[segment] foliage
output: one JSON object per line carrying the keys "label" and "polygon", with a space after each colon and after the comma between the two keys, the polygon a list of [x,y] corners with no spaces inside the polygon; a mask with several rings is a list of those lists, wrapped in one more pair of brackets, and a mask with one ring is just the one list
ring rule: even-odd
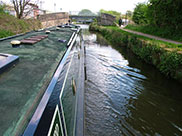
{"label": "foliage", "polygon": [[[135,37],[134,40],[135,42],[137,38],[138,39],[141,39],[146,41],[150,43],[154,43],[158,45],[161,45],[167,48],[175,48],[179,50],[180,50],[182,49],[182,45],[179,44],[179,45],[163,41],[153,39],[143,36],[138,35],[131,33],[125,31],[117,27],[113,26],[107,26],[107,28],[115,32],[117,32],[121,33],[125,35],[129,35],[133,37]],[[99,31],[102,30],[104,28],[106,27],[99,26],[95,23],[92,23],[90,26],[90,30],[101,32]],[[101,29],[99,28],[103,28]]]}
{"label": "foliage", "polygon": [[171,28],[170,30],[177,30],[181,28],[182,28],[181,23],[182,25],[182,11],[181,9],[182,5],[182,1],[180,0],[149,0],[148,6],[148,10],[147,13],[148,19],[151,25],[152,24],[158,26],[158,27]]}
{"label": "foliage", "polygon": [[[174,36],[176,35],[176,31],[177,31],[180,29],[182,29],[182,11],[181,9],[182,5],[182,1],[180,0],[148,0],[148,4],[142,3],[137,4],[135,10],[134,8],[133,19],[132,17],[133,21],[137,24],[144,25],[148,24],[152,27],[156,27],[161,28],[161,32],[162,31],[164,30],[166,34],[164,35],[167,35],[167,30],[169,33],[169,35]],[[161,36],[163,35],[158,35]]]}
{"label": "foliage", "polygon": [[110,14],[114,16],[120,16],[122,14],[116,11],[111,10],[107,11],[107,10],[102,9],[101,8],[100,13],[105,13]]}
{"label": "foliage", "polygon": [[14,33],[8,30],[6,30],[0,29],[0,38],[6,37],[14,35]]}
{"label": "foliage", "polygon": [[166,52],[168,53],[163,53],[165,54],[161,55],[161,62],[159,66],[161,72],[168,76],[173,76],[171,77],[175,76],[176,72],[176,70],[178,70],[182,64],[182,55],[175,52]]}
{"label": "foliage", "polygon": [[38,20],[30,19],[26,20],[22,19],[18,19],[11,15],[7,14],[0,14],[0,23],[1,27],[0,31],[0,36],[1,38],[9,36],[16,34],[23,33],[33,30],[39,29],[41,28],[41,24]]}
{"label": "foliage", "polygon": [[146,15],[147,11],[147,5],[144,3],[140,3],[138,4],[137,4],[135,8],[133,13],[133,17],[132,20],[137,24],[147,24],[148,22],[147,17],[147,13]]}
{"label": "foliage", "polygon": [[172,29],[168,28],[159,27],[152,25],[148,24],[150,25],[129,25],[124,28],[132,30],[145,33],[161,37],[177,41],[182,42],[182,32],[180,31],[176,31],[174,32],[170,30]]}
{"label": "foliage", "polygon": [[91,11],[88,9],[82,9],[78,14],[78,15],[83,16],[95,16],[95,14]]}

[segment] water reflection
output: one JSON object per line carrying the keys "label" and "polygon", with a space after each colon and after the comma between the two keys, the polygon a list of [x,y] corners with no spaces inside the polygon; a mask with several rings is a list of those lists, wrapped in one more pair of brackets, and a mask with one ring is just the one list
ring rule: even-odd
{"label": "water reflection", "polygon": [[85,135],[90,136],[100,136],[139,135],[182,135],[182,91],[182,86],[175,81],[164,78],[156,69],[151,66],[146,64],[139,60],[129,51],[125,48],[111,47],[107,43],[101,36],[97,36],[93,34],[88,35],[87,31],[87,35],[83,36],[86,47],[86,55],[87,77],[88,79],[86,83],[85,98]]}

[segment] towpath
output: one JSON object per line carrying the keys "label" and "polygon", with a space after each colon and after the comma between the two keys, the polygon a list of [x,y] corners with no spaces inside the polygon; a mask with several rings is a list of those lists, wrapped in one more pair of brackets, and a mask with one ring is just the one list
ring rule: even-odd
{"label": "towpath", "polygon": [[176,44],[182,44],[182,42],[179,42],[167,39],[156,36],[151,35],[139,32],[127,29],[125,29],[122,27],[119,28],[122,29],[124,31],[128,32],[139,35],[143,36],[157,40],[161,40],[162,41],[171,43]]}

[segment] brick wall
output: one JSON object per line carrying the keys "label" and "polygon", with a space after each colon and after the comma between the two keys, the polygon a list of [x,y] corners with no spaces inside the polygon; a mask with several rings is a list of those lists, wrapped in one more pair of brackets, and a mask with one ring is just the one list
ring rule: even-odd
{"label": "brick wall", "polygon": [[68,23],[69,18],[69,14],[65,12],[60,12],[58,13],[53,13],[41,15],[38,16],[38,18],[42,24],[43,28],[54,26],[62,24]]}
{"label": "brick wall", "polygon": [[99,24],[102,25],[113,25],[116,17],[109,14],[103,13],[101,13],[101,15],[99,19]]}

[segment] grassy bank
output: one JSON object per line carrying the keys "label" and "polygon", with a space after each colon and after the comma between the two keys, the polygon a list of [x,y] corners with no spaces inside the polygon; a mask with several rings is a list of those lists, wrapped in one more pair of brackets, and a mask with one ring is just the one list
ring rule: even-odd
{"label": "grassy bank", "polygon": [[176,79],[182,83],[182,46],[156,40],[155,40],[141,36],[140,36],[126,32],[116,27],[104,27],[93,24],[90,26],[90,30],[99,32],[109,41],[113,44],[120,46],[126,46],[129,48],[138,56],[143,60],[148,63],[153,65],[157,68],[167,77]]}
{"label": "grassy bank", "polygon": [[174,29],[166,28],[161,28],[149,25],[129,25],[124,28],[128,29],[144,33],[153,35],[158,36],[160,37],[169,39],[177,41],[182,42],[182,33],[179,29],[179,31],[175,31]]}
{"label": "grassy bank", "polygon": [[38,20],[30,19],[25,20],[23,19],[18,19],[11,15],[4,13],[0,13],[0,38],[1,38],[17,34],[22,33],[23,33],[33,30],[40,29],[41,27],[41,25],[39,21]]}

